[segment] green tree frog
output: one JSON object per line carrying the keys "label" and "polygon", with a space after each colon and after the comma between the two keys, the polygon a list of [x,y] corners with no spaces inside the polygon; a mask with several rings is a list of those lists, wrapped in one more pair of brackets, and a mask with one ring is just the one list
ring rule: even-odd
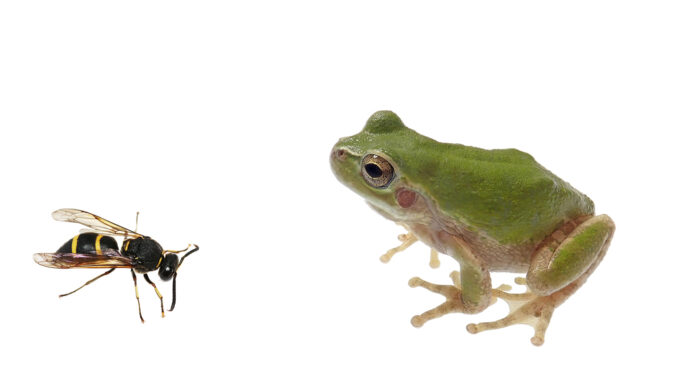
{"label": "green tree frog", "polygon": [[[409,232],[399,238],[404,242],[383,256],[383,262],[419,239],[434,251],[451,256],[460,264],[460,272],[451,273],[453,285],[437,285],[415,277],[408,282],[411,287],[421,287],[444,296],[446,302],[411,319],[412,326],[419,327],[430,320],[451,312],[476,313],[484,310],[498,298],[508,301],[511,314],[497,321],[467,325],[467,330],[472,333],[523,323],[534,327],[533,345],[543,345],[545,333],[554,310],[584,284],[605,255],[615,230],[614,222],[608,215],[594,215],[594,204],[590,199],[537,163],[531,155],[515,149],[488,150],[456,144],[438,142],[407,128],[394,112],[380,111],[372,115],[360,133],[340,139],[333,148],[330,157],[331,167],[338,180],[365,199],[369,205],[384,217],[405,227]],[[516,278],[516,283],[527,285],[526,293],[510,294],[508,285],[492,288],[490,274],[494,271],[526,273],[526,278]],[[430,264],[435,267],[439,261],[433,256]]]}

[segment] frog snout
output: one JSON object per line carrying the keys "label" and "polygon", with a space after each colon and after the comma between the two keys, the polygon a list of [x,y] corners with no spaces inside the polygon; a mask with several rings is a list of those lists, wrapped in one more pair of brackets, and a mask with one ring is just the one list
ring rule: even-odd
{"label": "frog snout", "polygon": [[334,147],[330,154],[330,164],[334,174],[338,177],[340,173],[343,173],[346,166],[349,154],[345,148],[339,147]]}

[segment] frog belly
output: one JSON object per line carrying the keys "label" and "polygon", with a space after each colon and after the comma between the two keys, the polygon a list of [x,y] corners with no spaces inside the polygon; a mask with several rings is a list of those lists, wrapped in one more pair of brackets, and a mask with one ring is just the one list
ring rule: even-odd
{"label": "frog belly", "polygon": [[481,260],[490,271],[496,271],[526,273],[529,267],[532,254],[535,248],[535,244],[503,245],[492,239],[464,229],[458,225],[454,226],[449,225],[445,228],[433,221],[427,225],[419,223],[406,223],[402,224],[422,242],[440,253],[449,255],[460,262],[458,256],[449,248],[442,239],[449,235],[463,240],[469,247],[473,254]]}

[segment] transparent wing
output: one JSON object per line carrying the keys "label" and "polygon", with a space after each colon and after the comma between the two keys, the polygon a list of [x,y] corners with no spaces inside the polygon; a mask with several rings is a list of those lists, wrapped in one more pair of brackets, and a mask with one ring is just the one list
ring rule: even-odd
{"label": "transparent wing", "polygon": [[76,209],[60,209],[52,213],[53,218],[58,221],[78,223],[88,227],[93,231],[98,233],[136,238],[143,236],[137,233],[91,213]]}
{"label": "transparent wing", "polygon": [[132,264],[131,259],[122,255],[117,251],[112,249],[106,249],[101,255],[97,254],[60,253],[37,253],[33,255],[34,261],[39,264],[46,267],[62,269],[73,268],[131,268]]}

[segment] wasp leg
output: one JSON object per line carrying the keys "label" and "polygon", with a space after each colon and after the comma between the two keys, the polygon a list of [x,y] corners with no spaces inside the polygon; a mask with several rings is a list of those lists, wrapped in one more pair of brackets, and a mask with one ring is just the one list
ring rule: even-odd
{"label": "wasp leg", "polygon": [[137,285],[137,278],[135,273],[133,269],[131,269],[132,275],[133,280],[135,289],[135,293],[138,305],[139,316],[142,322],[143,324],[144,322],[144,320],[142,316],[138,290]]}
{"label": "wasp leg", "polygon": [[144,274],[144,278],[154,289],[156,293],[160,300],[161,305],[161,309],[162,317],[165,317],[164,311],[163,298],[163,297],[160,292],[157,288],[155,284],[155,283],[152,282],[148,276],[148,274]]}
{"label": "wasp leg", "polygon": [[109,274],[115,270],[115,268],[111,268],[111,269],[88,281],[84,284],[78,288],[68,293],[62,294],[59,295],[59,298],[67,296],[74,293],[79,290],[93,282],[102,277]]}

